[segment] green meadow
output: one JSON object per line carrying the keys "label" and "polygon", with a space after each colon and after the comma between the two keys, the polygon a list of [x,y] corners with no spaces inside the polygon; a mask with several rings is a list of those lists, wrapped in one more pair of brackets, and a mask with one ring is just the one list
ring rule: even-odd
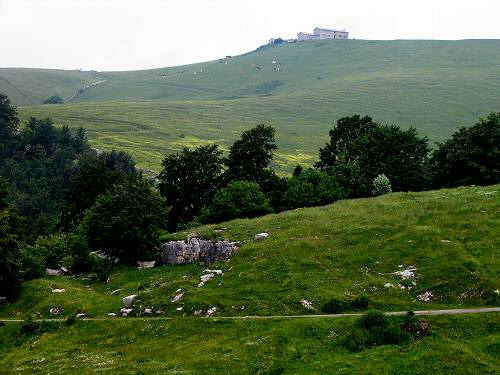
{"label": "green meadow", "polygon": [[[77,321],[71,325],[53,322],[43,323],[33,332],[20,331],[21,323],[8,323],[0,329],[0,373],[122,372],[129,373],[302,373],[493,374],[499,371],[498,343],[500,323],[498,313],[432,317],[425,318],[432,324],[429,336],[402,344],[378,346],[353,353],[344,346],[357,318],[325,319],[321,318],[247,320],[224,320],[224,316],[281,315],[317,315],[332,297],[347,300],[367,295],[370,309],[400,311],[499,305],[498,286],[498,243],[500,223],[500,189],[499,185],[413,193],[397,193],[375,198],[343,201],[324,207],[301,209],[249,220],[239,220],[167,235],[164,239],[183,239],[190,235],[239,241],[240,249],[231,259],[209,266],[224,271],[201,287],[196,286],[207,265],[199,264],[159,267],[147,270],[117,267],[107,283],[96,282],[89,274],[46,278],[24,282],[21,297],[17,303],[0,307],[2,319],[51,318],[49,311],[53,306],[62,309],[59,317],[65,319],[83,313],[92,318],[107,318],[103,321]],[[132,307],[144,320],[119,317],[123,297],[131,294],[140,296]],[[413,276],[405,281],[396,271],[416,268]],[[268,231],[269,239],[255,242],[254,234]],[[157,321],[142,313],[145,308],[152,308]],[[178,302],[171,301],[180,288],[184,294]],[[423,301],[418,296],[432,291],[431,300]],[[301,299],[311,301],[313,309],[302,307]],[[218,308],[211,318],[204,317],[209,308]],[[394,317],[391,324],[400,325],[403,318]],[[52,293],[52,288],[64,288],[64,293]],[[110,312],[118,314],[114,319],[107,316]]]}
{"label": "green meadow", "polygon": [[[416,127],[421,135],[429,137],[432,144],[449,136],[460,126],[471,126],[477,119],[497,110],[500,97],[500,40],[430,41],[336,41],[326,40],[261,48],[240,56],[180,67],[127,72],[31,71],[12,69],[0,69],[0,91],[10,95],[19,108],[23,121],[30,116],[51,117],[58,123],[87,128],[93,145],[97,148],[107,150],[114,148],[126,150],[134,156],[141,167],[158,170],[164,154],[178,151],[183,147],[216,142],[227,148],[243,130],[263,123],[276,127],[279,148],[274,165],[282,172],[289,172],[297,164],[311,165],[316,160],[318,148],[327,141],[328,131],[340,117],[357,113],[370,115],[380,122],[399,125],[403,128]],[[83,91],[66,104],[35,106],[54,93],[66,98],[90,81],[107,81]],[[21,100],[20,93],[38,92],[36,101]]]}

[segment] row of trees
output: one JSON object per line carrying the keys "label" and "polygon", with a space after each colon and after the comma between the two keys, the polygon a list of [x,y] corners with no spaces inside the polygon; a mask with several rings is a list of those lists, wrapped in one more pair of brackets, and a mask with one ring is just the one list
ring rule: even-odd
{"label": "row of trees", "polygon": [[67,266],[76,271],[108,269],[101,258],[89,255],[91,251],[97,251],[126,263],[156,258],[162,233],[200,224],[220,222],[240,217],[252,217],[294,208],[323,205],[342,199],[364,197],[389,191],[411,191],[470,184],[500,183],[500,113],[494,113],[470,128],[463,128],[431,152],[426,138],[419,137],[415,129],[403,130],[398,127],[378,124],[369,117],[353,116],[340,119],[330,133],[330,140],[319,152],[319,159],[315,166],[306,170],[297,165],[291,177],[280,177],[270,167],[274,153],[277,149],[274,128],[263,125],[244,131],[225,156],[217,145],[202,146],[165,157],[160,174],[156,182],[146,178],[136,170],[134,161],[127,153],[115,151],[100,153],[90,148],[83,129],[56,128],[51,120],[30,119],[21,130],[16,112],[6,97],[0,95],[0,262],[3,271],[0,277],[0,296],[15,296],[20,280],[38,277],[49,267]]}

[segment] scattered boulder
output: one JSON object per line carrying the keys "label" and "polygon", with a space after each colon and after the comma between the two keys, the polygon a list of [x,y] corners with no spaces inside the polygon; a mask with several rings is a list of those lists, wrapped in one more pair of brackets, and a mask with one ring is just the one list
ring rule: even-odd
{"label": "scattered boulder", "polygon": [[59,315],[61,311],[61,309],[56,307],[52,308],[49,311],[51,315]]}
{"label": "scattered boulder", "polygon": [[314,308],[312,304],[313,303],[305,299],[302,299],[300,302],[304,308],[314,310]]}
{"label": "scattered boulder", "polygon": [[394,284],[390,283],[387,283],[383,285],[385,286],[383,287],[388,288],[395,288]]}
{"label": "scattered boulder", "polygon": [[112,317],[116,316],[116,313],[109,313],[106,315]]}
{"label": "scattered boulder", "polygon": [[51,289],[52,293],[64,293],[65,291],[65,289],[53,288],[55,289]]}
{"label": "scattered boulder", "polygon": [[49,276],[62,276],[64,274],[62,270],[60,269],[46,269],[46,274]]}
{"label": "scattered boulder", "polygon": [[403,278],[401,279],[406,279],[413,278],[416,270],[416,268],[412,266],[404,270],[395,272],[395,274],[401,277]]}
{"label": "scattered boulder", "polygon": [[111,295],[116,295],[114,294],[120,293],[118,292],[125,290],[122,288],[118,288],[120,289],[117,289],[111,292]]}
{"label": "scattered boulder", "polygon": [[178,301],[182,298],[184,294],[182,293],[179,294],[175,296],[174,297],[171,301],[173,303],[179,302]]}
{"label": "scattered boulder", "polygon": [[176,308],[177,311],[182,311],[183,310],[183,306]]}
{"label": "scattered boulder", "polygon": [[123,308],[120,310],[122,314],[122,316],[127,317],[133,310],[134,309],[127,308]]}
{"label": "scattered boulder", "polygon": [[193,314],[196,316],[202,315],[203,314],[203,310],[199,309],[200,310],[195,310]]}
{"label": "scattered boulder", "polygon": [[202,272],[207,273],[213,273],[219,275],[223,275],[223,271],[221,270],[213,270],[207,269]]}
{"label": "scattered boulder", "polygon": [[224,241],[214,242],[195,238],[191,238],[187,241],[172,241],[165,243],[162,247],[162,262],[169,265],[178,264],[190,263],[201,260],[207,264],[211,264],[220,260],[228,258],[239,249],[234,242]]}
{"label": "scattered boulder", "polygon": [[123,298],[123,303],[125,308],[129,308],[134,302],[138,297],[137,295],[131,295]]}
{"label": "scattered boulder", "polygon": [[205,285],[204,282],[201,281],[197,286],[199,288],[203,287]]}
{"label": "scattered boulder", "polygon": [[433,293],[430,291],[428,291],[424,293],[417,296],[419,299],[420,300],[426,302],[430,300],[433,296]]}
{"label": "scattered boulder", "polygon": [[211,308],[207,311],[206,316],[211,316],[218,310],[216,309],[218,308],[215,307]]}
{"label": "scattered boulder", "polygon": [[138,269],[149,269],[154,268],[156,261],[137,261]]}
{"label": "scattered boulder", "polygon": [[269,236],[269,234],[267,233],[258,233],[260,234],[256,234],[254,238],[256,239],[254,240],[264,240],[268,238]]}
{"label": "scattered boulder", "polygon": [[77,315],[76,313],[76,317],[77,319],[82,318],[83,318],[87,315],[84,313],[78,313]]}
{"label": "scattered boulder", "polygon": [[153,313],[153,310],[150,308],[145,308],[144,311],[145,314],[149,315]]}
{"label": "scattered boulder", "polygon": [[208,274],[200,276],[200,281],[204,283],[205,283],[212,279],[215,275],[214,273],[208,273]]}

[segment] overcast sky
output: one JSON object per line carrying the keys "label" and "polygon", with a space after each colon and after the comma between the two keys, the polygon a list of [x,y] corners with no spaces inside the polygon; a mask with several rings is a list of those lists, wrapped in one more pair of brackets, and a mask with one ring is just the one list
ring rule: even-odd
{"label": "overcast sky", "polygon": [[0,67],[33,67],[96,70],[127,70],[171,66],[215,59],[229,54],[234,55],[250,51],[263,44],[271,37],[293,38],[300,31],[310,31],[317,26],[350,30],[353,39],[500,39],[500,0],[346,0],[342,1],[328,0],[299,1],[291,0],[35,0],[0,0]]}

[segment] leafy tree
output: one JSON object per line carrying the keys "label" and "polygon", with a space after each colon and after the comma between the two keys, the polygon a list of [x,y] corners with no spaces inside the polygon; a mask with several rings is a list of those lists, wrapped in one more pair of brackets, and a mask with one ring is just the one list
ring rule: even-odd
{"label": "leafy tree", "polygon": [[[316,165],[325,171],[336,167],[338,162],[348,163],[357,162],[365,180],[371,181],[380,174],[384,174],[391,180],[394,191],[420,190],[426,187],[428,179],[428,161],[427,157],[429,150],[426,138],[419,138],[414,128],[403,130],[396,126],[379,125],[367,116],[362,118],[358,115],[339,120],[337,127],[330,131],[330,143],[320,150],[320,162]],[[362,194],[369,197],[370,191],[368,187]]]}
{"label": "leafy tree", "polygon": [[123,263],[128,263],[132,264],[139,260],[154,260],[159,255],[160,237],[161,231],[166,228],[167,214],[165,207],[165,201],[153,187],[151,182],[142,177],[130,177],[122,184],[114,185],[112,189],[97,198],[95,205],[87,211],[82,222],[82,229],[86,233],[89,244],[92,250],[103,252],[114,259],[118,259]]}
{"label": "leafy tree", "polygon": [[339,183],[347,198],[352,199],[358,198],[366,196],[366,193],[369,189],[369,183],[362,170],[358,159],[349,162],[345,162],[342,157],[338,157],[333,167],[329,168],[326,172],[330,175]]}
{"label": "leafy tree", "polygon": [[495,184],[500,182],[500,113],[492,113],[485,119],[481,119],[474,126],[467,128],[463,127],[453,134],[451,139],[439,145],[433,154],[430,161],[433,174],[435,187],[450,187],[473,184],[482,185]]}
{"label": "leafy tree", "polygon": [[162,163],[163,168],[159,176],[159,191],[166,200],[168,206],[171,208],[169,224],[171,229],[175,230],[178,226],[190,222],[201,210],[205,205],[209,203],[218,189],[219,185],[219,181],[223,166],[221,156],[222,154],[217,145],[209,145],[205,146],[201,146],[193,150],[185,147],[182,152],[174,155],[167,155]]}
{"label": "leafy tree", "polygon": [[232,145],[227,159],[225,163],[227,168],[224,178],[227,182],[243,180],[252,181],[256,182],[260,184],[264,177],[265,171],[272,159],[274,151],[278,148],[275,142],[275,128],[263,125],[258,125],[257,127],[243,132],[241,138]]}
{"label": "leafy tree", "polygon": [[89,150],[81,155],[73,166],[65,194],[60,222],[61,229],[68,230],[77,225],[83,217],[85,210],[93,206],[98,196],[107,192],[114,184],[121,183],[129,176],[136,174],[135,163],[131,156],[124,152],[118,152],[114,150],[98,154],[94,151]]}
{"label": "leafy tree", "polygon": [[0,270],[0,297],[7,297],[10,301],[18,295],[20,287],[19,268],[19,252],[20,230],[22,227],[21,219],[14,208],[10,206],[9,197],[8,184],[4,178],[0,176]]}
{"label": "leafy tree", "polygon": [[19,125],[19,121],[15,107],[12,106],[7,96],[0,94],[0,164],[2,163],[2,159],[11,155],[11,153],[15,150],[16,144],[16,138]]}
{"label": "leafy tree", "polygon": [[346,197],[344,192],[334,177],[318,170],[310,169],[303,172],[299,175],[290,179],[287,189],[283,196],[283,206],[289,209],[301,207],[309,207],[329,204]]}
{"label": "leafy tree", "polygon": [[242,181],[236,181],[230,183],[216,194],[209,206],[203,210],[200,216],[199,221],[203,223],[215,223],[230,220],[236,218],[251,218],[267,214],[273,211],[269,201],[261,190],[258,184],[254,182]]}

